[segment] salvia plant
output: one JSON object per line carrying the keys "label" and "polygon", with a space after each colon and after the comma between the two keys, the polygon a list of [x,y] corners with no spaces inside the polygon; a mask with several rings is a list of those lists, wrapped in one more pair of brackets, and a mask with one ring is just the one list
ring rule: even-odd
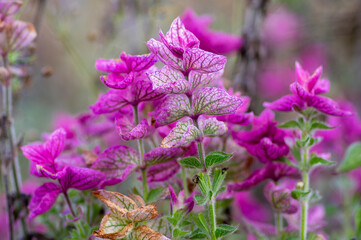
{"label": "salvia plant", "polygon": [[[224,55],[239,48],[242,43],[239,37],[209,30],[209,19],[199,18],[189,9],[182,18],[177,17],[172,23],[168,32],[159,31],[159,37],[150,39],[147,43],[149,53],[142,55],[132,55],[122,52],[117,59],[98,59],[94,67],[102,73],[100,80],[108,88],[86,112],[74,116],[58,115],[53,132],[42,134],[42,141],[24,145],[16,138],[12,113],[12,81],[19,76],[11,69],[24,62],[31,61],[21,52],[30,47],[36,35],[34,27],[29,23],[14,19],[21,6],[21,2],[0,0],[0,50],[3,65],[0,69],[0,78],[3,90],[3,113],[0,123],[2,181],[5,192],[7,232],[10,239],[136,239],[148,240],[185,239],[302,239],[331,239],[323,229],[327,222],[324,218],[325,207],[321,204],[322,196],[313,183],[318,181],[317,174],[326,168],[333,169],[333,173],[340,177],[340,187],[350,192],[352,187],[345,176],[346,172],[358,175],[357,169],[361,164],[361,143],[356,142],[361,135],[361,123],[352,105],[336,101],[321,95],[329,92],[330,82],[322,76],[322,66],[310,74],[297,61],[295,67],[296,79],[290,86],[290,94],[263,104],[265,109],[258,115],[248,110],[252,99],[231,88],[225,89],[223,75],[227,59]],[[345,219],[345,230],[347,237],[361,237],[361,211],[357,204],[358,198],[344,197],[351,204],[345,205],[346,218],[355,217],[352,221]],[[19,147],[30,164],[30,174],[42,180],[31,196],[27,195],[21,180],[17,154]],[[341,164],[331,160],[329,148],[334,148],[339,156],[350,145]],[[263,196],[252,195],[251,189],[263,188]],[[283,120],[277,122],[275,112],[285,112]],[[271,222],[267,216],[270,212],[274,216]],[[342,137],[350,133],[350,140]],[[9,65],[9,57],[15,59]]]}

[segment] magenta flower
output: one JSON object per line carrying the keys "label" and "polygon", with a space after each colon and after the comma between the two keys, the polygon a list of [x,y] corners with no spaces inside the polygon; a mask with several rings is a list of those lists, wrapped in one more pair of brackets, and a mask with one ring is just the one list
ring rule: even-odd
{"label": "magenta flower", "polygon": [[[322,137],[322,142],[321,142],[313,148],[322,151],[327,152],[331,151],[336,153],[339,157],[341,159],[345,151],[346,146],[348,146],[353,143],[361,139],[361,120],[357,114],[352,115],[341,118],[333,116],[328,116],[326,121],[329,126],[335,127],[336,128],[322,131],[317,131],[316,134],[317,137]],[[358,110],[350,103],[346,101],[338,101],[339,105],[344,109],[354,113]]]}
{"label": "magenta flower", "polygon": [[209,28],[213,20],[212,17],[206,16],[197,16],[192,9],[187,9],[182,16],[182,21],[186,29],[193,33],[199,40],[200,42],[199,48],[211,52],[218,54],[227,54],[231,53],[240,49],[242,45],[242,40],[240,36],[235,35],[222,32],[215,31],[210,29]]}
{"label": "magenta flower", "polygon": [[241,146],[245,147],[248,152],[252,155],[257,157],[261,163],[268,163],[279,158],[288,154],[289,148],[285,142],[286,132],[276,127],[277,123],[274,120],[274,113],[269,110],[264,110],[259,117],[254,117],[253,122],[253,126],[251,131],[241,130],[243,131],[234,131],[232,134],[234,141]]}
{"label": "magenta flower", "polygon": [[163,103],[156,108],[154,115],[156,119],[156,126],[161,126],[169,124],[178,120],[186,116],[196,119],[201,115],[218,115],[229,114],[233,113],[243,104],[242,99],[235,96],[231,96],[223,89],[218,88],[214,87],[206,87],[197,90],[192,96],[192,105],[187,96],[183,94],[174,95],[170,95],[165,99]]}
{"label": "magenta flower", "polygon": [[264,103],[264,106],[273,110],[280,111],[291,111],[295,108],[302,110],[308,107],[312,107],[317,110],[324,113],[329,115],[342,116],[351,115],[350,112],[341,110],[336,102],[329,98],[321,96],[318,94],[327,93],[329,89],[329,81],[326,79],[321,79],[322,67],[317,68],[315,72],[310,76],[308,72],[304,70],[298,62],[296,62],[296,68],[297,80],[290,85],[290,89],[293,95],[287,95],[271,103]]}
{"label": "magenta flower", "polygon": [[99,71],[107,72],[108,76],[102,75],[100,79],[105,85],[111,88],[120,89],[124,89],[132,83],[136,77],[141,77],[144,72],[154,65],[155,62],[157,62],[157,59],[154,54],[144,55],[140,55],[132,56],[123,52],[122,52],[119,59],[99,59],[96,61],[95,68]]}
{"label": "magenta flower", "polygon": [[227,59],[223,56],[218,55],[199,49],[199,40],[189,31],[186,29],[178,16],[173,22],[168,33],[164,37],[164,33],[160,32],[161,42],[154,39],[150,39],[147,44],[150,51],[158,57],[160,61],[174,69],[180,71],[187,76],[192,70],[201,73],[208,73],[217,72],[223,69]]}
{"label": "magenta flower", "polygon": [[255,186],[268,179],[270,179],[274,181],[275,182],[279,181],[280,179],[284,177],[296,178],[300,177],[299,172],[296,168],[283,163],[277,162],[273,163],[269,163],[263,168],[255,170],[251,175],[242,182],[235,183],[231,184],[228,185],[228,190],[233,191],[242,191],[247,190]]}
{"label": "magenta flower", "polygon": [[58,180],[58,183],[50,182],[45,183],[37,189],[29,205],[30,214],[28,218],[33,218],[47,211],[52,207],[60,193],[66,194],[68,189],[73,188],[80,190],[86,190],[98,187],[104,179],[104,174],[96,170],[69,165],[64,165],[60,162],[58,162],[58,158],[64,147],[66,131],[62,129],[58,129],[52,133],[47,141],[42,144],[32,144],[24,146],[21,148],[25,157],[29,159],[36,168],[32,168],[33,174],[40,177],[46,177],[54,180]]}
{"label": "magenta flower", "polygon": [[297,212],[299,203],[291,197],[291,191],[295,189],[296,181],[294,181],[286,179],[276,184],[272,181],[269,181],[266,185],[264,189],[264,194],[267,200],[271,205],[276,212],[286,214],[293,214]]}
{"label": "magenta flower", "polygon": [[177,211],[178,210],[182,209],[184,210],[186,214],[190,213],[193,209],[195,205],[194,196],[195,192],[190,195],[187,199],[185,199],[184,192],[184,190],[180,191],[178,195],[178,197],[176,194],[173,189],[171,185],[168,186],[170,197],[171,202],[170,200],[171,213],[173,213]]}
{"label": "magenta flower", "polygon": [[118,132],[122,139],[126,141],[145,138],[145,137],[151,133],[152,128],[148,123],[147,119],[142,119],[139,124],[135,126],[135,122],[134,122],[132,114],[127,114],[129,115],[122,115],[116,118],[115,122],[116,128]]}
{"label": "magenta flower", "polygon": [[127,106],[136,106],[143,102],[153,101],[163,97],[163,94],[157,92],[153,90],[152,82],[145,77],[144,80],[139,80],[135,81],[131,84],[125,89],[120,90],[112,89],[108,90],[108,92],[100,96],[96,103],[89,107],[93,112],[95,114],[100,114],[113,113],[122,109]]}

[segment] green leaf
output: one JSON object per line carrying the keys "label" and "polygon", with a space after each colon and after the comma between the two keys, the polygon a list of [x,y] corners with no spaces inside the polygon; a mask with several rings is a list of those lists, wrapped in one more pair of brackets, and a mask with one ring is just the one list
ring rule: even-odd
{"label": "green leaf", "polygon": [[331,127],[324,123],[320,122],[313,122],[311,125],[310,130],[321,129],[333,129],[336,127]]}
{"label": "green leaf", "polygon": [[356,212],[355,215],[355,222],[356,232],[356,236],[358,239],[361,238],[361,207],[359,207]]}
{"label": "green leaf", "polygon": [[171,225],[176,226],[177,225],[177,221],[174,217],[170,217],[168,216],[166,217],[165,217],[169,222]]}
{"label": "green leaf", "polygon": [[200,190],[205,197],[208,197],[211,190],[211,188],[210,184],[207,180],[205,175],[203,174],[205,173],[199,173],[199,179],[198,186]]}
{"label": "green leaf", "polygon": [[226,188],[228,187],[224,186],[222,187],[216,192],[216,196],[214,197],[216,197],[220,194],[226,191],[228,189]]}
{"label": "green leaf", "polygon": [[357,142],[349,146],[347,150],[344,158],[338,169],[339,172],[344,171],[349,171],[357,168],[361,166],[361,142]]}
{"label": "green leaf", "polygon": [[336,164],[335,162],[329,161],[317,156],[313,156],[313,158],[312,156],[310,160],[310,164],[311,166],[318,165],[326,165],[328,166]]}
{"label": "green leaf", "polygon": [[299,129],[301,128],[300,124],[296,121],[294,120],[290,120],[292,121],[288,121],[284,123],[278,125],[277,127],[280,128],[299,128]]}
{"label": "green leaf", "polygon": [[197,202],[198,205],[204,205],[206,203],[207,199],[207,198],[200,195],[195,195],[194,197]]}
{"label": "green leaf", "polygon": [[188,233],[190,232],[188,231],[182,231],[181,229],[177,228],[173,229],[173,231],[172,236],[176,238],[179,237],[181,237],[187,234]]}
{"label": "green leaf", "polygon": [[146,202],[151,203],[159,199],[162,194],[164,190],[164,188],[163,187],[159,187],[157,188],[151,189],[148,194],[147,197],[147,198]]}
{"label": "green leaf", "polygon": [[291,149],[292,154],[299,163],[301,160],[301,155],[299,147],[295,146],[292,148]]}
{"label": "green leaf", "polygon": [[213,192],[217,192],[218,190],[221,186],[226,176],[226,172],[225,172],[221,169],[215,169],[214,171],[214,175],[212,184],[212,188]]}
{"label": "green leaf", "polygon": [[199,213],[197,216],[199,217],[194,218],[195,222],[201,231],[208,234],[209,232],[209,230],[208,225],[204,216],[203,213]]}
{"label": "green leaf", "polygon": [[305,191],[297,190],[293,190],[291,193],[292,198],[293,198],[300,201],[301,200],[305,198],[309,195],[311,191],[310,190],[306,192]]}
{"label": "green leaf", "polygon": [[219,224],[216,230],[216,235],[217,239],[230,234],[237,230],[237,227],[236,227],[229,225],[224,224],[220,224],[220,226]]}
{"label": "green leaf", "polygon": [[193,224],[189,221],[185,220],[181,222],[179,226],[182,227],[187,226],[191,224]]}
{"label": "green leaf", "polygon": [[228,160],[232,157],[232,154],[228,154],[223,152],[212,152],[208,154],[205,159],[205,163],[207,168],[214,165],[220,164]]}
{"label": "green leaf", "polygon": [[193,239],[205,239],[207,238],[207,234],[203,232],[199,229],[196,229],[196,230],[192,232],[190,237],[188,238]]}
{"label": "green leaf", "polygon": [[201,164],[197,158],[193,157],[187,157],[185,158],[184,158],[179,161],[180,165],[184,166],[182,167],[191,168],[201,169],[202,168]]}

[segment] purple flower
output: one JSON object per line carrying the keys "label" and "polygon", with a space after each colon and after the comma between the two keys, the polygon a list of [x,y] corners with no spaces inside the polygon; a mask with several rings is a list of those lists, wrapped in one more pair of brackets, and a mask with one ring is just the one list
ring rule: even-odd
{"label": "purple flower", "polygon": [[147,177],[147,181],[150,183],[155,182],[163,182],[168,180],[176,175],[180,169],[180,166],[176,160],[171,160],[173,161],[170,161],[154,165],[147,168],[146,173]]}
{"label": "purple flower", "polygon": [[180,191],[177,197],[171,185],[169,185],[168,190],[169,188],[171,213],[173,213],[180,209],[181,209],[185,210],[186,214],[190,213],[193,209],[195,205],[194,196],[195,192],[194,192],[186,199],[185,200],[184,194],[184,190]]}
{"label": "purple flower", "polygon": [[223,89],[218,88],[214,87],[205,87],[197,90],[192,96],[192,105],[190,105],[189,99],[185,94],[169,95],[165,100],[165,101],[156,108],[154,116],[156,119],[156,126],[161,126],[169,124],[182,118],[188,116],[197,119],[201,115],[218,115],[229,114],[233,113],[243,104],[242,99],[235,96],[231,96]]}
{"label": "purple flower", "polygon": [[47,141],[42,144],[33,144],[24,146],[21,148],[25,157],[31,161],[33,167],[32,169],[32,173],[40,177],[46,177],[54,180],[58,180],[58,184],[51,182],[45,183],[37,189],[29,205],[30,214],[29,217],[32,218],[47,211],[52,207],[60,193],[66,193],[68,189],[73,188],[80,190],[85,190],[98,187],[104,179],[104,174],[96,170],[69,165],[64,165],[63,162],[59,162],[58,158],[64,147],[65,137],[66,133],[64,129],[58,129],[52,133]]}
{"label": "purple flower", "polygon": [[263,168],[255,170],[251,175],[242,182],[235,183],[231,184],[228,185],[228,190],[233,191],[242,191],[247,190],[255,186],[268,179],[270,179],[274,181],[275,182],[279,181],[280,179],[284,177],[296,178],[300,177],[298,169],[295,168],[286,164],[278,162],[275,163],[270,163],[268,164]]}
{"label": "purple flower", "polygon": [[[357,114],[352,115],[341,118],[333,116],[328,116],[326,121],[329,126],[335,127],[336,128],[322,131],[317,131],[316,134],[317,137],[322,137],[322,141],[314,148],[323,152],[327,152],[331,151],[336,153],[339,157],[341,159],[346,149],[345,148],[351,144],[361,139],[361,120]],[[346,101],[338,101],[339,105],[344,109],[349,111],[355,113],[357,112],[356,108],[350,103]]]}
{"label": "purple flower", "polygon": [[321,96],[318,94],[327,93],[329,89],[329,81],[326,79],[321,79],[322,67],[317,68],[315,72],[311,75],[301,67],[301,65],[296,61],[296,68],[297,80],[290,85],[290,89],[293,95],[287,95],[271,103],[264,103],[264,106],[273,110],[280,111],[291,111],[295,108],[302,110],[308,107],[312,107],[319,111],[329,115],[340,116],[344,116],[351,115],[350,112],[341,110],[336,102],[329,98]]}
{"label": "purple flower", "polygon": [[264,163],[268,163],[279,158],[288,154],[289,148],[286,144],[284,139],[286,135],[286,132],[276,127],[277,123],[274,120],[274,113],[269,110],[264,110],[259,117],[254,117],[253,122],[253,126],[251,131],[241,130],[243,131],[235,131],[232,133],[234,141],[241,146],[245,147],[248,152],[258,158],[260,162]]}
{"label": "purple flower", "polygon": [[193,33],[200,41],[200,48],[206,51],[212,52],[218,54],[228,54],[232,52],[237,51],[242,46],[242,41],[241,37],[234,35],[216,31],[208,29],[213,20],[212,17],[206,16],[197,16],[192,9],[187,9],[183,14],[182,21],[186,29]]}
{"label": "purple flower", "polygon": [[157,59],[154,54],[132,56],[123,52],[122,52],[119,59],[99,59],[96,61],[95,68],[100,71],[106,72],[109,74],[101,76],[101,81],[107,86],[111,88],[119,89],[123,89],[130,85],[134,80],[135,78],[140,76],[157,62]]}
{"label": "purple flower", "polygon": [[267,200],[271,205],[276,212],[280,213],[289,214],[293,214],[297,212],[299,203],[291,197],[291,191],[295,189],[294,188],[296,184],[296,180],[289,180],[287,179],[282,181],[276,185],[273,181],[269,181],[265,187],[264,190],[264,194]]}
{"label": "purple flower", "polygon": [[18,1],[10,0],[1,0],[0,3],[0,22],[6,20],[7,17],[14,15],[19,11],[21,6],[22,6],[22,2]]}
{"label": "purple flower", "polygon": [[37,35],[34,26],[30,23],[25,22],[21,21],[5,21],[0,28],[0,54],[5,55],[12,51],[19,50],[27,46],[35,39]]}
{"label": "purple flower", "polygon": [[133,120],[133,116],[126,115],[122,115],[117,118],[116,117],[115,124],[117,129],[122,139],[126,141],[145,138],[151,131],[151,126],[149,126],[147,119],[142,119],[140,123],[139,124],[135,126],[135,124]]}
{"label": "purple flower", "polygon": [[102,185],[104,186],[117,184],[125,180],[137,166],[139,163],[140,159],[139,155],[137,151],[130,147],[119,145],[117,146],[114,146],[107,149],[102,153],[98,157],[94,163],[93,163],[91,168],[101,172],[105,174],[106,178]]}
{"label": "purple flower", "polygon": [[164,33],[160,32],[161,42],[154,39],[149,40],[147,44],[150,51],[156,55],[163,63],[172,68],[180,71],[187,76],[192,70],[201,73],[208,73],[217,72],[224,69],[226,58],[223,56],[218,55],[199,49],[199,40],[189,31],[186,29],[178,16],[173,22],[168,33],[164,37]]}
{"label": "purple flower", "polygon": [[163,97],[163,93],[154,92],[152,82],[145,77],[144,80],[139,80],[135,81],[131,84],[125,89],[120,90],[112,89],[108,90],[108,92],[100,96],[96,103],[89,107],[93,112],[95,114],[100,114],[113,113],[122,109],[127,106],[136,106],[143,102],[153,101],[162,97]]}

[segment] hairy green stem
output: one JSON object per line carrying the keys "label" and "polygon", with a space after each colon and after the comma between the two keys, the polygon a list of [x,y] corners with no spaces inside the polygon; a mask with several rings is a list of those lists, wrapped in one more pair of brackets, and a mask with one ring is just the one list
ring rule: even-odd
{"label": "hairy green stem", "polygon": [[185,199],[187,199],[189,195],[188,187],[187,178],[186,171],[184,167],[182,166],[181,168],[182,180],[184,191],[184,195]]}
{"label": "hairy green stem", "polygon": [[217,225],[216,220],[215,201],[213,199],[209,204],[209,214],[211,229],[211,238],[212,240],[216,240],[216,229]]}
{"label": "hairy green stem", "polygon": [[[146,201],[147,198],[148,192],[148,185],[147,180],[146,169],[144,166],[142,169],[142,177],[143,193],[143,197]],[[144,161],[143,156],[144,158],[144,144],[142,139],[138,139],[138,149],[140,157],[140,162],[139,164],[143,166],[144,165]],[[138,106],[133,106],[134,119],[136,124],[137,125],[138,125],[140,121],[139,117],[139,113]]]}
{"label": "hairy green stem", "polygon": [[278,213],[275,213],[275,219],[277,230],[277,234],[281,233],[283,228],[283,219],[280,213],[276,212]]}
{"label": "hairy green stem", "polygon": [[[301,204],[301,208],[300,235],[300,239],[303,240],[307,240],[308,217],[309,199],[309,197],[304,198],[306,199],[302,199]],[[307,193],[310,189],[309,184],[309,166],[308,168],[309,162],[309,148],[310,147],[306,146],[304,148],[303,146],[302,167],[303,191]],[[302,140],[305,140],[310,134],[310,133],[307,128],[302,134]],[[308,119],[306,118],[305,120],[307,124],[308,123]]]}

